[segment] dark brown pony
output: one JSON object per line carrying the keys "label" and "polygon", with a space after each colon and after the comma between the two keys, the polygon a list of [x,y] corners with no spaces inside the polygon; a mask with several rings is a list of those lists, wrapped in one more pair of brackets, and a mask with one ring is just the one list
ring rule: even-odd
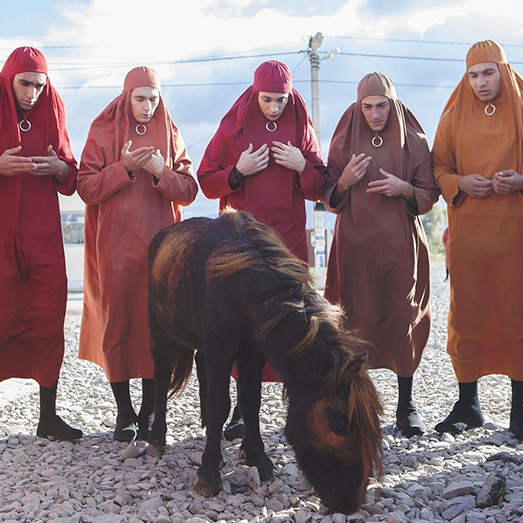
{"label": "dark brown pony", "polygon": [[365,355],[354,355],[350,347],[361,348],[362,342],[344,331],[341,311],[320,297],[310,286],[308,270],[283,244],[276,233],[244,212],[230,211],[217,219],[193,218],[164,229],[153,240],[149,249],[149,316],[152,355],[155,362],[155,418],[150,436],[150,452],[161,453],[165,444],[167,395],[182,390],[191,374],[195,350],[200,381],[202,417],[207,427],[207,441],[195,488],[206,495],[214,495],[220,491],[221,433],[230,410],[229,383],[232,366],[237,363],[239,403],[246,422],[242,448],[247,464],[258,467],[262,480],[273,479],[273,464],[264,451],[259,426],[262,371],[267,358],[282,378],[288,400],[286,435],[295,452],[299,466],[326,506],[335,511],[351,513],[364,501],[369,476],[374,466],[381,468],[381,433],[379,419],[382,409],[377,393],[364,367]]}

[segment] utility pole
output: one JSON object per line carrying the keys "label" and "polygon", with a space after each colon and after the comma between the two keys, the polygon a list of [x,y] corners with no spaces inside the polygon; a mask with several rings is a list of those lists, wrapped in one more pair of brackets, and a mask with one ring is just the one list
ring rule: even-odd
{"label": "utility pole", "polygon": [[[315,130],[318,143],[321,149],[320,107],[319,96],[319,77],[320,61],[330,58],[339,53],[339,49],[335,48],[324,57],[321,60],[318,55],[318,50],[322,43],[323,39],[323,34],[319,32],[314,36],[310,38],[308,51],[311,64],[312,115],[312,119]],[[315,261],[315,285],[317,290],[323,289],[325,284],[326,268],[326,254],[325,221],[324,216],[325,208],[322,202],[315,202],[314,207],[313,219],[314,227],[314,235],[313,242]]]}

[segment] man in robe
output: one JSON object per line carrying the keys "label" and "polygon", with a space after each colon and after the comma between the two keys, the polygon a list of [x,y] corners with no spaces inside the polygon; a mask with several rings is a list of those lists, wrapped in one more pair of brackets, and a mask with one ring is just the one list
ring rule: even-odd
{"label": "man in robe", "polygon": [[368,358],[370,368],[388,368],[397,375],[399,391],[396,419],[397,428],[407,437],[424,434],[426,428],[414,404],[412,396],[413,375],[418,366],[430,332],[431,316],[429,303],[430,285],[428,245],[419,215],[430,211],[439,194],[432,174],[429,149],[424,131],[410,110],[398,99],[392,82],[384,73],[371,73],[363,78],[358,86],[357,101],[346,110],[335,131],[329,151],[327,187],[323,200],[327,209],[337,215],[326,280],[325,298],[344,306],[349,327],[355,329],[373,345]]}
{"label": "man in robe", "polygon": [[[128,441],[138,436],[138,429],[142,437],[147,438],[154,410],[154,365],[150,350],[148,319],[148,270],[147,251],[149,243],[159,230],[181,220],[181,207],[194,202],[198,189],[190,159],[180,133],[170,116],[161,95],[159,78],[151,68],[137,67],[129,72],[125,79],[123,92],[105,108],[92,124],[82,156],[78,177],[78,193],[86,204],[85,237],[84,304],[80,336],[79,357],[93,362],[102,367],[112,388],[118,410],[113,440]],[[136,414],[130,398],[130,378],[142,378],[142,399],[140,411]]]}
{"label": "man in robe", "polygon": [[459,432],[484,425],[478,394],[478,378],[490,374],[506,374],[512,379],[512,406],[510,416],[510,429],[519,440],[523,439],[523,293],[523,269],[521,263],[523,256],[523,175],[523,81],[509,65],[503,50],[496,42],[486,40],[477,43],[468,51],[466,62],[467,70],[449,100],[439,123],[433,147],[433,164],[436,181],[448,205],[451,302],[449,311],[447,348],[459,383],[459,398],[448,417],[435,428],[440,432]]}
{"label": "man in robe", "polygon": [[[220,198],[220,211],[229,205],[236,209],[249,212],[258,220],[272,227],[280,236],[289,249],[304,262],[308,264],[308,246],[306,234],[306,219],[305,200],[317,201],[322,196],[325,181],[323,162],[313,126],[303,98],[292,86],[292,75],[287,66],[279,61],[269,61],[260,65],[255,72],[253,84],[242,94],[222,120],[216,133],[207,148],[198,171],[198,179],[203,192],[210,199]],[[243,427],[240,410],[235,408],[231,422],[223,433],[227,439],[243,436]],[[264,381],[280,381],[268,364],[263,375]]]}
{"label": "man in robe", "polygon": [[67,284],[59,205],[57,192],[68,196],[74,193],[77,168],[71,149],[66,128],[63,102],[49,81],[46,60],[39,50],[29,47],[21,47],[12,52],[0,73],[0,345],[0,380],[15,377],[35,379],[39,383],[40,399],[40,412],[37,435],[51,439],[74,440],[82,436],[81,431],[70,427],[56,413],[57,385],[64,352],[64,335],[63,326],[66,312]]}

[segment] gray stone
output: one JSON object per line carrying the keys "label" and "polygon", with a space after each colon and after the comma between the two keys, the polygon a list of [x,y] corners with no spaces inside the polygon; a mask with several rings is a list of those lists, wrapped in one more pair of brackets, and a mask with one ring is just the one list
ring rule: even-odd
{"label": "gray stone", "polygon": [[484,508],[499,504],[503,498],[506,490],[506,478],[499,474],[492,473],[487,477],[477,497],[477,504],[479,508]]}
{"label": "gray stone", "polygon": [[471,482],[467,480],[456,482],[451,484],[443,490],[442,497],[445,499],[449,499],[460,496],[464,496],[475,492],[474,486]]}

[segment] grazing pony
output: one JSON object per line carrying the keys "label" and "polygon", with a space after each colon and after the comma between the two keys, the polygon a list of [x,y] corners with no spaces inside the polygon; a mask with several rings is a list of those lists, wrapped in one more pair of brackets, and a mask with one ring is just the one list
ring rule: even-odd
{"label": "grazing pony", "polygon": [[364,367],[365,354],[355,355],[350,348],[364,343],[343,330],[343,313],[311,289],[307,267],[287,249],[274,231],[245,212],[227,211],[217,219],[193,218],[176,224],[159,232],[149,246],[149,317],[152,356],[154,360],[155,417],[149,437],[149,453],[160,455],[165,445],[167,396],[181,391],[190,377],[195,350],[200,381],[202,418],[207,427],[207,440],[195,489],[206,495],[215,495],[220,491],[221,433],[230,410],[229,383],[233,363],[237,365],[239,401],[245,424],[242,451],[248,465],[257,467],[262,480],[273,479],[273,464],[265,453],[259,427],[262,371],[267,358],[283,380],[288,402],[286,437],[294,449],[299,466],[326,506],[335,511],[349,513],[357,510],[364,500],[369,477],[374,466],[381,470],[381,432],[379,419],[382,409],[377,393]]}

